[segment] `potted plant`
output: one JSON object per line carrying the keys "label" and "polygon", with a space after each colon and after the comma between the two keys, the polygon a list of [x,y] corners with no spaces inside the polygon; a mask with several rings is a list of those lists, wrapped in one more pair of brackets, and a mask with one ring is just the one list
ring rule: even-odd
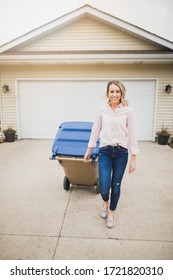
{"label": "potted plant", "polygon": [[15,140],[15,135],[16,131],[12,128],[10,127],[8,128],[3,130],[3,134],[4,132],[6,142],[14,142]]}
{"label": "potted plant", "polygon": [[163,145],[167,145],[168,143],[169,138],[171,134],[168,129],[167,127],[162,126],[162,128],[157,132],[158,140],[158,144]]}

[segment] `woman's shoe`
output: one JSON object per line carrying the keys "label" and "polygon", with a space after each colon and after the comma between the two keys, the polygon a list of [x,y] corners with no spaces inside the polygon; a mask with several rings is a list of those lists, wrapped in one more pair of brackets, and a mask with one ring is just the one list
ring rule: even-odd
{"label": "woman's shoe", "polygon": [[110,216],[112,217],[108,216],[106,222],[106,226],[109,228],[113,228],[114,226],[114,216]]}
{"label": "woman's shoe", "polygon": [[106,218],[108,213],[108,209],[106,209],[102,208],[100,212],[100,216],[103,218]]}

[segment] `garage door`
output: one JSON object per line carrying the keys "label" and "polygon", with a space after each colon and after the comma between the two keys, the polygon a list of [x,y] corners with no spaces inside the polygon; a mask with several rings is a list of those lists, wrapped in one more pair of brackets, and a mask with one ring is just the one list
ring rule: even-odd
{"label": "garage door", "polygon": [[[58,129],[59,123],[66,121],[93,121],[96,115],[97,109],[100,105],[105,103],[105,94],[107,81],[93,80],[95,81],[82,80],[78,81],[74,80],[69,81],[65,80],[60,81],[58,80],[20,80],[18,83],[18,112],[19,134],[19,138],[46,139],[53,139]],[[139,140],[153,140],[154,103],[156,81],[152,80],[123,80],[127,90],[128,99],[130,100],[129,105],[131,105],[135,111],[137,130]]]}

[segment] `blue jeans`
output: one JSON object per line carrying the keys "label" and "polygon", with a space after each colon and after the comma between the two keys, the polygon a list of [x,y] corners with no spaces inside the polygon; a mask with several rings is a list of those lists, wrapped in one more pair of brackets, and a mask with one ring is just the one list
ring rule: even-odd
{"label": "blue jeans", "polygon": [[[98,168],[99,166],[99,179],[100,191],[102,198],[104,201],[108,201],[110,197],[110,210],[114,211],[116,208],[120,197],[121,183],[127,163],[128,159],[128,151],[126,148],[119,146],[107,146],[99,148]],[[110,190],[111,188],[111,192],[110,194]]]}

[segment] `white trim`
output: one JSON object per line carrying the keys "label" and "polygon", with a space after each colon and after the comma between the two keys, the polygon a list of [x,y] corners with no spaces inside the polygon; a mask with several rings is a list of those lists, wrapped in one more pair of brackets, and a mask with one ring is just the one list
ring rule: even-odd
{"label": "white trim", "polygon": [[101,19],[114,25],[115,26],[117,26],[132,33],[138,34],[138,35],[147,39],[154,42],[166,47],[173,49],[173,43],[147,31],[136,26],[128,23],[118,18],[112,16],[112,15],[104,13],[98,10],[94,9],[93,9],[90,7],[88,7],[88,13],[93,15]]}
{"label": "white trim", "polygon": [[[113,77],[98,78],[98,77],[92,78],[94,77],[80,78],[74,78],[68,77],[70,78],[65,77],[67,78],[16,78],[15,80],[16,100],[17,121],[18,139],[21,139],[20,120],[20,116],[19,107],[20,109],[19,102],[19,82],[22,81],[69,81],[67,82],[74,81],[103,81],[107,82],[113,79]],[[154,105],[153,118],[154,116],[153,125],[153,133],[152,140],[155,141],[156,126],[157,106],[157,102],[158,82],[158,78],[147,78],[149,77],[144,78],[140,77],[138,78],[134,78],[116,77],[123,82],[124,81],[154,81],[156,85],[155,91],[154,94]]]}
{"label": "white trim", "polygon": [[17,129],[18,139],[21,139],[21,131],[20,126],[21,128],[20,123],[20,113],[19,98],[19,80],[17,79],[15,79],[15,84],[16,100],[16,111],[17,125]]}
{"label": "white trim", "polygon": [[89,63],[111,63],[109,64],[118,63],[163,63],[172,64],[173,62],[173,55],[172,53],[170,54],[76,54],[46,55],[0,55],[0,64],[4,65],[5,64],[19,64],[23,63],[38,64],[62,64],[66,63],[70,64]]}
{"label": "white trim", "polygon": [[156,86],[154,96],[154,113],[153,128],[153,140],[155,143],[156,129],[157,116],[158,100],[158,93],[157,95],[158,91],[158,87],[159,79],[157,78],[155,79],[156,83]]}
{"label": "white trim", "polygon": [[59,27],[60,29],[63,25],[67,24],[75,18],[77,18],[85,12],[79,12],[79,10],[77,10],[65,15],[64,15],[53,21],[38,28],[34,29],[34,30],[29,32],[18,38],[13,40],[8,43],[1,46],[0,49],[0,53],[5,51],[29,40],[34,38],[35,37],[50,31],[52,29],[57,28]]}
{"label": "white trim", "polygon": [[156,35],[146,31],[134,25],[128,23],[104,12],[98,10],[90,6],[86,5],[82,7],[67,14],[62,16],[55,20],[38,28],[24,35],[5,44],[0,47],[0,53],[7,51],[7,50],[25,42],[37,36],[45,34],[51,30],[61,28],[66,25],[75,20],[76,20],[86,14],[88,14],[108,23],[116,27],[118,27],[127,31],[138,35],[139,36],[158,44],[173,50],[173,43]]}
{"label": "white trim", "polygon": [[[16,78],[15,80],[16,82],[23,81],[41,81],[109,81],[113,79],[112,77],[98,77],[92,78],[94,77],[81,78],[67,77],[65,78]],[[159,78],[151,77],[145,77],[147,78],[141,77],[136,78],[122,77],[118,77],[116,76],[119,80],[124,81],[122,80],[127,80],[132,81],[130,80],[135,80],[139,81],[140,80],[144,81],[149,80],[157,81],[158,79]]]}

